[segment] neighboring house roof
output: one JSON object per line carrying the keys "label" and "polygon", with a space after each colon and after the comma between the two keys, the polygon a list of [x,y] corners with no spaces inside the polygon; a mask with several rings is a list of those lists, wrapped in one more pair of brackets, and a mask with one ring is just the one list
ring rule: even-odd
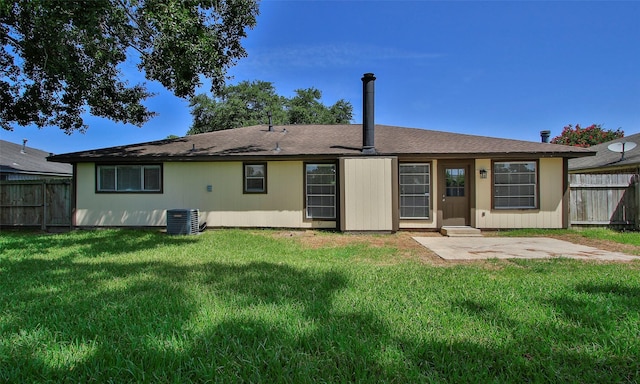
{"label": "neighboring house roof", "polygon": [[[636,168],[640,167],[640,133],[617,139],[590,147],[593,150],[597,152],[596,155],[588,158],[572,159],[569,162],[569,171],[600,171],[602,172]],[[632,142],[636,144],[635,148],[626,151],[623,158],[621,153],[612,151],[608,149],[609,145],[616,143],[623,143]]]}
{"label": "neighboring house roof", "polygon": [[35,175],[65,177],[72,177],[72,166],[68,164],[63,164],[48,162],[47,158],[51,154],[45,151],[17,144],[2,140],[0,140],[0,173],[24,174]]}
{"label": "neighboring house roof", "polygon": [[[57,155],[49,158],[50,161],[67,162],[159,161],[206,160],[238,158],[288,158],[293,157],[334,158],[338,156],[362,156],[363,136],[361,123],[344,125],[296,125],[274,126],[272,132],[267,125],[253,126],[194,135],[173,139]],[[532,157],[576,157],[594,155],[589,149],[552,144],[486,137],[429,130],[381,125],[375,125],[375,147],[377,155],[428,155],[433,158],[458,158],[462,156],[516,158]]]}

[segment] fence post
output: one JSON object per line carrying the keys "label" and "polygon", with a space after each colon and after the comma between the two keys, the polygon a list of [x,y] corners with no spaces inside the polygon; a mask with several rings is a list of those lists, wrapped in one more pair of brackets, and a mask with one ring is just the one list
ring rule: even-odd
{"label": "fence post", "polygon": [[47,183],[44,179],[42,182],[42,222],[41,229],[46,232],[47,224],[47,193]]}
{"label": "fence post", "polygon": [[67,212],[69,220],[69,230],[73,230],[73,203],[71,199],[74,197],[72,189],[74,185],[72,181],[68,181],[64,184],[65,186],[65,197],[68,202],[68,208]]}
{"label": "fence post", "polygon": [[635,174],[632,179],[633,180],[632,184],[634,195],[634,215],[635,213],[634,220],[634,229],[640,228],[640,195],[639,184],[640,182],[638,174]]}

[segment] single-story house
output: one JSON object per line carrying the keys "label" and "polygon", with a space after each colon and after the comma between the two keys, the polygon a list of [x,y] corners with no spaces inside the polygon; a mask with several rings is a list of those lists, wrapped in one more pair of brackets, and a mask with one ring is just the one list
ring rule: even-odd
{"label": "single-story house", "polygon": [[0,139],[0,181],[11,180],[36,180],[58,178],[65,178],[70,179],[72,176],[72,166],[69,164],[52,163],[47,161],[47,157],[51,155],[50,153],[37,149],[26,146],[26,140],[24,140],[22,145],[17,144]]}
{"label": "single-story house", "polygon": [[198,209],[200,219],[210,227],[330,228],[345,231],[369,231],[392,232],[401,229],[435,230],[445,226],[469,226],[486,229],[509,228],[564,228],[568,226],[568,159],[594,154],[588,149],[544,143],[522,141],[373,124],[373,74],[363,76],[363,124],[329,125],[260,125],[188,136],[180,138],[51,156],[49,161],[73,163],[75,186],[74,227],[142,226],[161,227],[166,225],[166,212],[170,209]]}

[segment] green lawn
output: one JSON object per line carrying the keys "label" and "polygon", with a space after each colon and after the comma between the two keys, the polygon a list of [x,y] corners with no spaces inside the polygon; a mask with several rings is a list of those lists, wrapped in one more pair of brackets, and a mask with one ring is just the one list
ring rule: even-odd
{"label": "green lawn", "polygon": [[[585,228],[577,230],[562,230],[534,229],[512,230],[499,232],[500,235],[507,236],[541,236],[557,234],[569,234],[578,235],[586,238],[613,241],[623,244],[627,244],[640,247],[640,233],[636,231],[616,231],[605,228]],[[640,249],[635,254],[640,253]]]}
{"label": "green lawn", "polygon": [[429,265],[398,256],[398,250],[356,244],[312,249],[303,247],[296,237],[276,237],[272,231],[218,230],[196,236],[174,237],[151,231],[110,230],[106,231],[80,231],[55,235],[4,231],[0,237],[0,382],[343,382],[639,382],[640,376],[640,263],[599,263],[560,259],[528,261],[498,261],[453,265]]}

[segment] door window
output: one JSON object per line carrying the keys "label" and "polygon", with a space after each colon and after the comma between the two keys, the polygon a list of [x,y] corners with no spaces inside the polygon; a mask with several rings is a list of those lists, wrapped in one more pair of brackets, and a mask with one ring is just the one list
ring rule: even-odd
{"label": "door window", "polygon": [[465,197],[465,168],[446,168],[445,171],[445,193],[447,197]]}

